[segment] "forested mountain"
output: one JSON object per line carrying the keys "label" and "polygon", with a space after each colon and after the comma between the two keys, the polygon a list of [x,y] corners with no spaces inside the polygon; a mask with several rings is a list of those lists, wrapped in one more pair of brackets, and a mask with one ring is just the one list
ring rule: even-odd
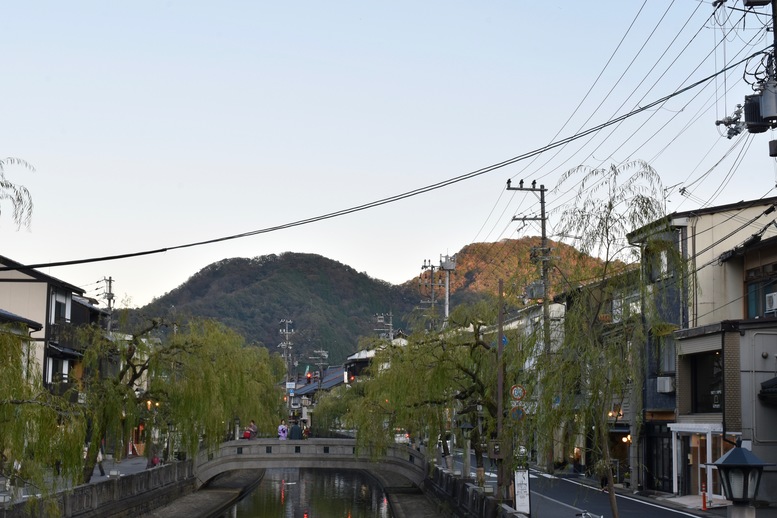
{"label": "forested mountain", "polygon": [[[359,338],[377,336],[376,314],[392,314],[394,330],[411,331],[410,324],[421,309],[421,301],[430,299],[428,288],[428,269],[423,284],[418,277],[397,286],[375,279],[348,266],[318,255],[288,252],[282,254],[248,258],[225,259],[205,267],[180,286],[144,307],[133,311],[135,316],[160,317],[181,321],[190,316],[211,318],[220,321],[244,335],[247,341],[274,350],[283,339],[279,323],[281,319],[292,319],[295,333],[290,337],[294,355],[303,366],[315,349],[328,350],[330,363],[337,364],[356,351]],[[539,237],[490,243],[478,243],[466,246],[457,255],[456,270],[451,273],[451,305],[496,294],[499,278],[505,281],[506,291],[516,301],[522,299],[524,286],[539,277],[537,264],[530,260],[531,249],[540,245]],[[573,248],[559,243],[552,243],[552,256],[566,268],[581,266],[586,270],[595,267],[597,261],[583,257]],[[444,299],[442,272],[436,271],[436,301],[441,312]],[[551,276],[554,286],[562,286],[562,275]]]}

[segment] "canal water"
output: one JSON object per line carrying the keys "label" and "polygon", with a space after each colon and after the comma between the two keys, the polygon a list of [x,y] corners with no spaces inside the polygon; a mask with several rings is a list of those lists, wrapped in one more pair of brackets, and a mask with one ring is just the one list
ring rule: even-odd
{"label": "canal water", "polygon": [[227,516],[234,518],[392,518],[385,492],[364,472],[348,470],[304,469],[267,469],[262,481],[253,492],[242,499]]}

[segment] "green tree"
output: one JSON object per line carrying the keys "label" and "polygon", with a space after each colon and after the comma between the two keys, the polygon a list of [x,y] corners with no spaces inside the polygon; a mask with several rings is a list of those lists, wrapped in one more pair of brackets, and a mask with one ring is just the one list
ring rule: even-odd
{"label": "green tree", "polygon": [[[0,159],[0,202],[9,201],[12,208],[12,217],[18,228],[22,226],[29,227],[31,220],[33,205],[31,194],[24,186],[16,184],[7,179],[5,172],[7,167],[17,165],[34,172],[34,167],[22,159],[12,157],[8,157],[4,159]],[[2,203],[0,203],[0,214],[2,210]]]}
{"label": "green tree", "polygon": [[[277,384],[282,379],[283,361],[276,355],[271,356],[265,348],[246,345],[240,335],[213,321],[193,321],[160,339],[155,333],[164,324],[156,319],[133,333],[109,337],[100,329],[92,327],[81,331],[86,344],[83,363],[84,373],[80,389],[85,396],[83,410],[88,429],[86,440],[87,458],[83,468],[83,481],[88,482],[93,471],[101,439],[107,437],[119,441],[115,451],[120,457],[127,450],[125,442],[132,427],[143,421],[148,456],[156,454],[161,446],[152,444],[154,430],[169,433],[174,429],[183,450],[192,456],[200,447],[211,448],[223,441],[233,426],[236,416],[243,424],[254,418],[261,432],[269,434],[282,412],[282,392]],[[138,387],[148,387],[147,391],[137,391]]]}
{"label": "green tree", "polygon": [[560,228],[561,234],[579,236],[579,253],[598,257],[602,262],[594,276],[588,271],[584,276],[569,270],[554,269],[563,273],[568,288],[565,293],[566,306],[562,344],[552,351],[538,352],[534,392],[538,407],[531,420],[537,437],[547,439],[540,446],[546,451],[560,448],[567,453],[573,446],[584,447],[590,443],[590,453],[605,467],[613,516],[619,516],[614,494],[609,430],[613,420],[613,408],[621,408],[627,401],[636,416],[640,416],[640,399],[644,358],[642,352],[645,339],[641,318],[652,319],[649,307],[639,311],[632,305],[622,302],[637,294],[636,301],[642,291],[638,251],[627,245],[626,234],[663,216],[662,187],[659,175],[646,162],[634,161],[623,165],[600,169],[582,167],[566,172],[559,185],[559,190],[573,180],[579,182],[574,206],[564,208]]}
{"label": "green tree", "polygon": [[[482,428],[484,437],[489,437],[496,428],[497,408],[497,351],[494,329],[497,305],[495,301],[482,301],[474,304],[457,306],[451,313],[444,332],[422,332],[411,335],[406,346],[386,345],[377,351],[365,381],[356,384],[362,398],[358,404],[350,405],[348,417],[358,430],[357,442],[363,446],[379,450],[394,440],[394,432],[398,428],[407,430],[413,438],[425,440],[430,448],[436,448],[438,438],[458,432],[458,425],[464,421]],[[520,364],[522,348],[517,347],[511,361]],[[476,467],[482,469],[482,457],[478,456]],[[442,441],[443,453],[448,454],[446,441]],[[510,336],[510,340],[517,340],[518,336]]]}
{"label": "green tree", "polygon": [[[63,399],[55,396],[45,389],[31,351],[34,345],[30,340],[26,328],[7,325],[0,327],[0,434],[1,471],[3,475],[16,483],[30,486],[43,495],[58,488],[65,479],[74,480],[80,471],[82,460],[82,439],[84,431],[78,410]],[[58,470],[61,477],[51,477],[52,470]]]}

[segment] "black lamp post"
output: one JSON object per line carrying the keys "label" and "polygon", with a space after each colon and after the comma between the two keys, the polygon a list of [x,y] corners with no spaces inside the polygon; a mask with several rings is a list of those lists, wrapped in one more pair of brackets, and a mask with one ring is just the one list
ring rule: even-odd
{"label": "black lamp post", "polygon": [[727,513],[729,518],[755,518],[755,508],[750,505],[755,501],[764,467],[775,464],[763,462],[750,451],[741,447],[741,439],[737,439],[736,446],[712,464],[718,468],[723,489],[726,497],[733,502]]}

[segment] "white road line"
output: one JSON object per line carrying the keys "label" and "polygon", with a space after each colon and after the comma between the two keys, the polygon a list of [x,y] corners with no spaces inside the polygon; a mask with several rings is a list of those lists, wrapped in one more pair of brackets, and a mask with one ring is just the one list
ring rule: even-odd
{"label": "white road line", "polygon": [[[621,494],[616,493],[616,498],[619,498],[643,504],[649,506],[672,512],[680,515],[698,518],[699,515],[671,508],[640,499]],[[563,478],[558,479],[580,486],[591,487],[591,486],[576,481],[571,479]],[[555,479],[559,477],[551,477]]]}

